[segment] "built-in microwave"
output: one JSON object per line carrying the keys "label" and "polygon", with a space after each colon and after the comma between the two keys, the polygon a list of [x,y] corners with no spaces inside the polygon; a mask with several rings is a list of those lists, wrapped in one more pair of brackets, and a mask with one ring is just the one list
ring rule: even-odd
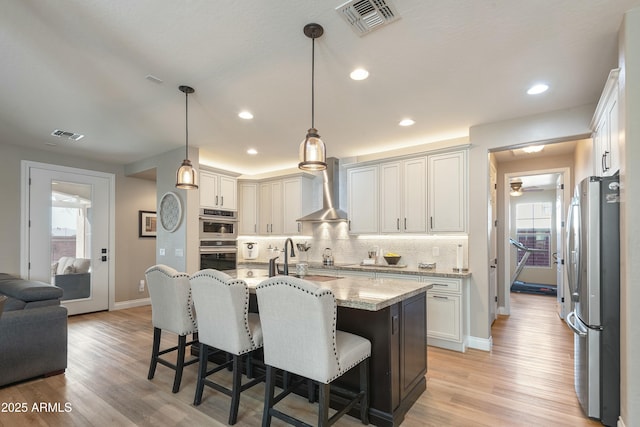
{"label": "built-in microwave", "polygon": [[237,217],[237,213],[234,211],[219,210],[202,208],[200,211],[199,230],[199,236],[200,240],[217,240],[222,239],[235,240],[237,237],[237,228],[238,224]]}

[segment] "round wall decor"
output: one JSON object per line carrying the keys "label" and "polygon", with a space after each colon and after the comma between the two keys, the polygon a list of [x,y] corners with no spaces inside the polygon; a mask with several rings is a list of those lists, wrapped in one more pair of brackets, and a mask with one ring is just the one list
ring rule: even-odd
{"label": "round wall decor", "polygon": [[178,196],[172,192],[167,192],[161,198],[159,206],[159,222],[163,229],[169,232],[175,231],[179,225],[181,220],[182,212],[181,202]]}

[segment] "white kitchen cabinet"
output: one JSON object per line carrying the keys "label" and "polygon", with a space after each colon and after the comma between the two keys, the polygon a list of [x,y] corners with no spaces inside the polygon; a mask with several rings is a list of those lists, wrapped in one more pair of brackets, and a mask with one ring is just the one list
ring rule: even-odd
{"label": "white kitchen cabinet", "polygon": [[379,196],[378,181],[378,165],[365,166],[350,168],[347,171],[348,213],[349,221],[349,232],[353,234],[368,233],[378,233]]}
{"label": "white kitchen cabinet", "polygon": [[236,178],[204,170],[200,170],[200,183],[199,188],[200,206],[205,208],[237,210],[237,182]]}
{"label": "white kitchen cabinet", "polygon": [[[319,198],[320,190],[315,188],[317,182],[313,175],[304,174],[304,175],[293,176],[265,181],[258,181],[252,184],[257,188],[257,205],[252,205],[250,196],[245,208],[243,195],[243,205],[240,212],[240,218],[248,217],[248,222],[255,216],[257,220],[256,233],[262,235],[297,235],[302,233],[302,223],[298,219],[312,212],[320,207]],[[241,234],[245,233],[241,220]],[[248,209],[252,209],[255,213],[244,212]]]}
{"label": "white kitchen cabinet", "polygon": [[239,228],[239,235],[256,235],[258,232],[258,184],[254,182],[238,182],[239,192],[239,206],[238,210]]}
{"label": "white kitchen cabinet", "polygon": [[427,344],[461,352],[466,351],[467,321],[467,309],[468,299],[466,292],[468,287],[467,283],[468,279],[448,278],[423,276],[422,280],[433,285],[431,289],[427,291]]}
{"label": "white kitchen cabinet", "polygon": [[421,157],[407,160],[380,164],[380,233],[423,233],[427,232],[426,223],[426,157]]}
{"label": "white kitchen cabinet", "polygon": [[620,169],[619,148],[619,116],[618,93],[619,87],[618,83],[619,69],[614,69],[610,73],[599,101],[592,121],[593,141],[593,150],[594,154],[593,159],[593,171],[595,176],[605,176],[612,175]]}
{"label": "white kitchen cabinet", "polygon": [[259,189],[259,234],[283,234],[283,210],[284,206],[283,199],[282,180],[275,180],[277,181],[261,182]]}
{"label": "white kitchen cabinet", "polygon": [[301,176],[283,179],[283,229],[285,235],[296,235],[302,233],[302,224],[298,219],[316,210],[319,206],[314,200],[315,193],[313,188],[314,182],[313,177]]}
{"label": "white kitchen cabinet", "polygon": [[448,233],[452,232],[461,233],[467,231],[468,170],[466,150],[447,153],[430,155],[427,157],[428,165],[428,214],[429,220],[428,229],[430,233]]}

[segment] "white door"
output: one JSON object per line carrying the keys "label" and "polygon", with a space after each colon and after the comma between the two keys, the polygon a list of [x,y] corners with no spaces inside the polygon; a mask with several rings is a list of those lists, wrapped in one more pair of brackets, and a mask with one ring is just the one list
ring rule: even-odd
{"label": "white door", "polygon": [[[66,306],[70,315],[105,310],[109,309],[110,250],[111,208],[113,175],[96,172],[30,162],[24,162],[23,167],[24,175],[28,178],[27,227],[26,231],[28,251],[27,275],[30,279],[55,284],[64,290],[62,305]],[[65,268],[54,268],[57,262],[60,267],[63,263]]]}
{"label": "white door", "polygon": [[564,319],[566,314],[568,313],[567,309],[570,304],[569,299],[565,301],[565,295],[569,295],[567,291],[565,294],[565,268],[564,261],[565,229],[565,224],[566,214],[564,206],[564,178],[563,174],[559,174],[556,183],[556,253],[554,254],[556,265],[556,278],[557,300],[557,310],[560,318]]}

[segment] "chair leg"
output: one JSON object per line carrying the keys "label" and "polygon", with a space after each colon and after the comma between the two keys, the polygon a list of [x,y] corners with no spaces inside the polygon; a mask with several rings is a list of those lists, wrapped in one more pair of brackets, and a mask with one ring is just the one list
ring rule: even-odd
{"label": "chair leg", "polygon": [[229,424],[234,425],[237,420],[238,411],[242,384],[242,356],[237,355],[233,355],[233,369],[232,378],[231,405],[229,419]]}
{"label": "chair leg", "polygon": [[265,390],[264,405],[262,421],[262,427],[269,427],[271,424],[271,419],[270,410],[273,405],[275,386],[275,368],[267,365],[266,368],[266,379]]}
{"label": "chair leg", "polygon": [[206,378],[209,349],[207,345],[200,343],[199,348],[199,360],[198,375],[194,400],[194,406],[200,405],[202,398],[204,386],[204,382]]}
{"label": "chair leg", "polygon": [[368,358],[360,363],[359,371],[360,385],[360,389],[363,394],[360,403],[360,410],[361,422],[366,425],[370,424],[369,423],[369,360]]}
{"label": "chair leg", "polygon": [[172,392],[176,394],[179,390],[183,371],[187,336],[185,335],[180,335],[178,338],[178,351],[176,365],[176,372],[173,385]]}
{"label": "chair leg", "polygon": [[156,370],[160,345],[161,333],[161,329],[154,327],[154,333],[153,342],[152,353],[149,370],[148,375],[149,380],[153,379]]}
{"label": "chair leg", "polygon": [[330,384],[326,384],[319,382],[319,397],[318,420],[318,427],[328,427],[328,419],[330,395]]}

